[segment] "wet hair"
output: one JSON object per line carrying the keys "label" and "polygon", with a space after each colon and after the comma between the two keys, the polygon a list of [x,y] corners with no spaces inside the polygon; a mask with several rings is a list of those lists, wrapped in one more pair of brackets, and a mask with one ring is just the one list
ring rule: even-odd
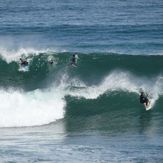
{"label": "wet hair", "polygon": [[142,90],[141,93],[140,91],[141,95],[145,95],[145,94]]}

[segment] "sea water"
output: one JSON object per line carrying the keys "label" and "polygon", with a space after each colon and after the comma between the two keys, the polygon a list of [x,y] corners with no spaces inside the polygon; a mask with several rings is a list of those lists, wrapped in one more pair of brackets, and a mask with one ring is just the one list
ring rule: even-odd
{"label": "sea water", "polygon": [[[87,163],[130,162],[163,162],[163,140],[162,142],[163,129],[162,125],[163,121],[163,65],[163,2],[160,0],[138,0],[134,1],[110,0],[93,1],[65,0],[42,0],[38,1],[34,0],[29,1],[25,0],[0,0],[0,97],[1,101],[0,106],[0,162],[57,162]],[[152,109],[148,111],[139,102],[139,94],[140,89],[144,90],[154,102]],[[79,58],[77,63],[77,67],[71,67],[70,63],[72,55],[77,53]],[[19,57],[28,59],[29,64],[24,69],[20,67]],[[53,59],[53,64],[49,64],[49,58]]]}

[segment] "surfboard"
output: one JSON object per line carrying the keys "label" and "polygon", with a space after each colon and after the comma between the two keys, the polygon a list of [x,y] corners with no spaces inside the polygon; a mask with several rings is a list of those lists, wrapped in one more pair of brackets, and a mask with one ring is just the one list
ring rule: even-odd
{"label": "surfboard", "polygon": [[77,67],[77,65],[75,64],[71,64],[72,67]]}
{"label": "surfboard", "polygon": [[145,105],[145,109],[146,111],[151,110],[154,104],[154,100],[153,99],[149,99],[149,103],[146,107]]}
{"label": "surfboard", "polygon": [[25,72],[29,71],[29,66],[21,66],[20,64],[18,72],[19,71]]}

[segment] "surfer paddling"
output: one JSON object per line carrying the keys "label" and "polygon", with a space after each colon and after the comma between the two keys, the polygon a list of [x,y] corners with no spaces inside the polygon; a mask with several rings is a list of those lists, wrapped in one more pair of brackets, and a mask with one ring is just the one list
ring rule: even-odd
{"label": "surfer paddling", "polygon": [[145,94],[141,89],[140,94],[140,103],[144,104],[144,105],[146,109],[149,105],[149,103],[150,103],[148,98],[146,94],[145,96]]}

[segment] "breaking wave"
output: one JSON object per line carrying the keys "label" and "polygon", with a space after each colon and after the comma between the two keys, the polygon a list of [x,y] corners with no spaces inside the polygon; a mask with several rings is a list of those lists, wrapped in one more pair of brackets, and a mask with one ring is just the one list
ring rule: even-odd
{"label": "breaking wave", "polygon": [[[108,110],[118,107],[120,110],[127,101],[129,107],[135,106],[140,107],[138,97],[140,88],[144,89],[154,101],[153,110],[155,105],[163,93],[163,79],[162,74],[163,70],[162,65],[162,56],[136,56],[100,53],[101,54],[79,54],[78,67],[71,67],[69,64],[72,53],[61,53],[46,51],[39,51],[31,50],[26,53],[22,50],[14,56],[12,54],[12,60],[9,56],[9,54],[1,55],[0,64],[0,73],[1,77],[0,82],[0,97],[1,101],[0,110],[0,127],[15,127],[28,126],[45,125],[60,119],[64,118],[67,113],[67,107],[70,108],[73,102],[79,102],[84,100],[86,104],[89,100],[102,100],[108,98],[105,103]],[[28,70],[20,69],[19,58],[21,57],[27,58],[29,62]],[[94,109],[102,107],[97,103]],[[49,64],[48,60],[54,60],[53,64]],[[123,100],[123,96],[127,96],[128,101]],[[69,103],[69,97],[74,99]],[[111,96],[116,98],[110,99]],[[112,105],[116,102],[116,106]],[[82,109],[79,103],[79,108]],[[161,108],[162,104],[158,107]]]}

